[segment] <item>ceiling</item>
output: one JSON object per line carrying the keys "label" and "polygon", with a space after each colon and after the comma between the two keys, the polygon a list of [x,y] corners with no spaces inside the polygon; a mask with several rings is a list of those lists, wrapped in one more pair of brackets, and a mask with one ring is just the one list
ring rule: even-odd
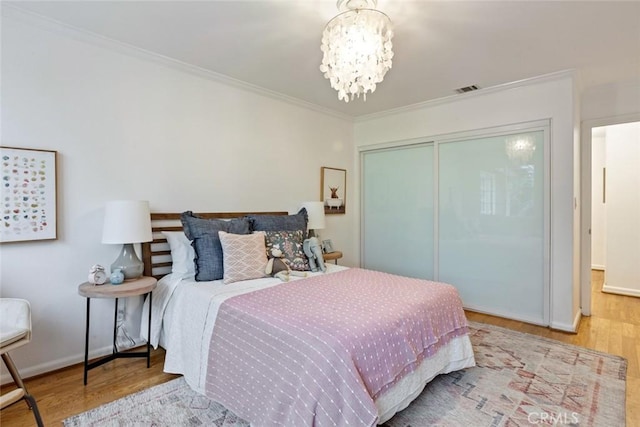
{"label": "ceiling", "polygon": [[640,1],[433,1],[379,0],[378,8],[390,17],[395,27],[393,67],[372,95],[346,103],[342,102],[318,68],[321,61],[320,40],[323,27],[337,12],[335,1],[320,0],[202,1],[86,1],[25,1],[3,2],[89,32],[94,33],[189,64],[354,117],[454,95],[457,88],[474,84],[484,88],[568,69],[578,69],[585,87],[617,82],[640,81]]}

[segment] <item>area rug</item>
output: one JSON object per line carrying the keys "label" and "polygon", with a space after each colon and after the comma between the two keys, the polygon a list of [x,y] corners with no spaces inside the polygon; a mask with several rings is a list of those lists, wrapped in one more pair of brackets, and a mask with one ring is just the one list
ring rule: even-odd
{"label": "area rug", "polygon": [[[470,322],[470,333],[476,359],[477,366],[438,377],[428,384],[419,397],[384,425],[390,427],[463,426],[511,426],[555,425],[620,427],[625,425],[625,400],[626,360],[620,357],[490,325]],[[195,426],[248,427],[247,423],[222,406],[192,391],[182,377],[69,418],[64,421],[65,427],[78,426]]]}

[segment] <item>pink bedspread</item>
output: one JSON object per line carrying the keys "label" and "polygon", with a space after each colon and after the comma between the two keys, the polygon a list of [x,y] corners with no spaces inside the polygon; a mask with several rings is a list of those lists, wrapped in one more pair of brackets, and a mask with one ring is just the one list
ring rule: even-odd
{"label": "pink bedspread", "polygon": [[377,424],[377,410],[373,400],[451,339],[467,333],[467,323],[456,288],[449,285],[361,269],[350,269],[340,272],[291,282],[231,298],[220,307],[211,340],[206,386],[206,394],[256,426],[369,426]]}

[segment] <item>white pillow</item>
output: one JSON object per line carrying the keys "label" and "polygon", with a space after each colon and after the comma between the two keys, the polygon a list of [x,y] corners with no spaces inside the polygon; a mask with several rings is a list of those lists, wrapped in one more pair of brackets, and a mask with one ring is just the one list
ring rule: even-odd
{"label": "white pillow", "polygon": [[172,260],[172,274],[184,277],[195,276],[195,251],[189,239],[188,239],[183,231],[163,231],[162,233],[166,238],[170,248]]}
{"label": "white pillow", "polygon": [[267,263],[265,239],[265,232],[256,232],[244,235],[228,233],[222,231],[218,231],[219,236],[222,248],[223,256],[224,275],[223,282],[227,284],[243,280],[255,279],[265,277],[265,271]]}

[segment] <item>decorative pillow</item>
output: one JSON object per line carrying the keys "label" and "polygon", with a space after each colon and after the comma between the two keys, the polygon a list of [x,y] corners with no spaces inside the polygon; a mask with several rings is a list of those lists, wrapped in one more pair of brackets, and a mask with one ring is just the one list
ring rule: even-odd
{"label": "decorative pillow", "polygon": [[172,261],[172,273],[175,275],[179,275],[182,277],[191,277],[195,276],[195,251],[192,246],[192,242],[188,239],[183,231],[163,231],[162,233],[167,240],[170,248]]}
{"label": "decorative pillow", "polygon": [[224,278],[223,282],[227,284],[239,281],[265,277],[265,270],[267,262],[264,231],[246,235],[231,234],[223,231],[218,231],[223,253],[224,273]]}
{"label": "decorative pillow", "polygon": [[223,231],[230,233],[241,234],[250,234],[250,222],[245,218],[239,218],[230,220],[208,219],[197,217],[190,210],[181,214],[181,219],[186,237],[194,242],[192,244],[195,250],[195,267],[196,273],[195,277],[196,281],[208,281],[222,279],[224,275],[223,264],[223,255],[218,232]]}
{"label": "decorative pillow", "polygon": [[257,231],[289,231],[302,230],[305,236],[306,236],[308,217],[306,209],[302,208],[297,214],[291,215],[248,215],[247,217],[251,224],[252,230]]}
{"label": "decorative pillow", "polygon": [[275,248],[281,251],[286,263],[292,270],[303,271],[308,271],[310,268],[308,259],[303,250],[304,233],[301,229],[294,231],[266,231],[266,249],[268,258],[272,257],[271,249]]}

